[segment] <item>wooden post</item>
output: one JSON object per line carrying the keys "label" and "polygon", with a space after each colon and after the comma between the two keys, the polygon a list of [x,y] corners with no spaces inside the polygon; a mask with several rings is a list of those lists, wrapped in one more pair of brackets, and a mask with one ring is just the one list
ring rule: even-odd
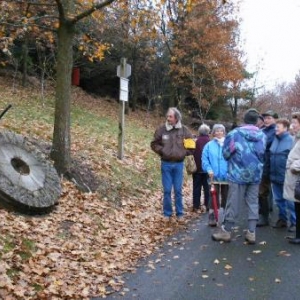
{"label": "wooden post", "polygon": [[[117,71],[117,73],[120,78],[120,96],[119,101],[120,99],[119,108],[119,124],[118,145],[118,158],[122,160],[124,155],[124,143],[125,123],[125,99],[123,99],[122,90],[122,78],[123,80],[126,78],[131,75],[129,74],[132,70],[128,70],[128,66],[126,62],[126,58],[121,58],[121,63]],[[128,91],[125,90],[125,96],[128,95]]]}
{"label": "wooden post", "polygon": [[122,160],[124,155],[124,143],[125,125],[125,103],[124,101],[120,101],[119,108],[119,125],[118,144],[118,158]]}
{"label": "wooden post", "polygon": [[[124,129],[125,121],[124,123],[125,113],[125,103],[120,98],[119,107],[119,125],[118,144],[118,158],[122,160],[124,155],[124,133],[125,127]],[[121,58],[120,71],[120,78],[125,77],[126,58]]]}

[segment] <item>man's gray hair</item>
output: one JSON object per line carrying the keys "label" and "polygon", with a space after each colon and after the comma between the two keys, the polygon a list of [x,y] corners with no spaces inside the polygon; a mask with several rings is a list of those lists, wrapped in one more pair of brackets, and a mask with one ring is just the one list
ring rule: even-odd
{"label": "man's gray hair", "polygon": [[208,135],[210,131],[210,127],[208,125],[204,124],[200,125],[200,126],[198,130],[199,135]]}
{"label": "man's gray hair", "polygon": [[168,115],[169,112],[173,112],[176,119],[176,120],[181,122],[182,118],[181,112],[175,107],[170,107],[167,112]]}

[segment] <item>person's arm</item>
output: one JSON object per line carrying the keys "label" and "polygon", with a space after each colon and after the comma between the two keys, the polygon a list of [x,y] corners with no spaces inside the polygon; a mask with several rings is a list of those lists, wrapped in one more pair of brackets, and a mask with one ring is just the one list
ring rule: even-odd
{"label": "person's arm", "polygon": [[184,137],[185,139],[189,138],[193,138],[193,135],[187,127],[183,125]]}
{"label": "person's arm", "polygon": [[232,139],[230,132],[226,137],[224,141],[223,149],[222,150],[223,156],[225,160],[229,160],[229,159],[231,156],[235,151],[235,145],[233,137]]}
{"label": "person's arm", "polygon": [[208,173],[210,177],[213,176],[213,171],[210,163],[209,156],[209,145],[208,143],[204,146],[202,154],[202,168],[204,172]]}
{"label": "person's arm", "polygon": [[296,158],[292,163],[290,167],[290,171],[294,174],[300,174],[300,141],[298,141],[296,145],[293,147],[296,147],[294,157]]}
{"label": "person's arm", "polygon": [[162,142],[162,135],[161,130],[157,129],[154,134],[154,139],[152,140],[150,145],[152,150],[156,153],[161,156],[162,152],[163,145]]}

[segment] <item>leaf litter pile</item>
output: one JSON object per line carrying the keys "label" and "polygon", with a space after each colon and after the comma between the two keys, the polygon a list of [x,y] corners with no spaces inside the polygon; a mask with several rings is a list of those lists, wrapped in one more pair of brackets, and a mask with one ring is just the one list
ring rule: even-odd
{"label": "leaf litter pile", "polygon": [[49,299],[49,295],[53,299],[82,299],[97,295],[102,296],[112,291],[119,291],[123,283],[118,276],[125,271],[132,270],[137,260],[152,253],[166,237],[179,229],[179,225],[167,226],[162,219],[160,211],[161,207],[159,194],[153,195],[145,192],[145,199],[137,199],[133,197],[129,200],[122,200],[120,208],[113,208],[109,202],[101,201],[95,193],[80,193],[71,183],[63,182],[63,194],[55,211],[46,216],[36,217],[29,217],[11,213],[4,210],[0,211],[1,240],[0,245],[1,254],[0,269],[0,296],[4,299]]}
{"label": "leaf litter pile", "polygon": [[[63,191],[58,204],[51,213],[41,216],[27,216],[0,209],[0,298],[8,300],[13,299],[88,299],[94,296],[104,296],[114,291],[120,291],[124,283],[121,276],[124,272],[133,270],[138,260],[147,256],[157,249],[166,238],[180,229],[184,225],[178,223],[166,224],[161,215],[161,190],[156,191],[140,187],[141,191],[135,194],[125,194],[126,178],[121,182],[113,182],[113,179],[105,178],[112,181],[110,188],[114,189],[119,184],[119,190],[125,189],[117,195],[118,202],[111,201],[109,187],[106,195],[97,191],[86,193],[80,192],[72,182],[62,180],[62,187]],[[91,169],[97,174],[97,170],[111,170],[111,165],[107,158],[115,155],[116,151],[92,142],[86,141],[72,143],[72,151],[88,160]],[[147,176],[143,168],[144,162],[149,152],[149,145],[143,145],[139,152],[131,153],[129,149],[124,161],[117,162],[121,167],[140,168],[141,176]],[[31,128],[33,136],[38,137],[39,133],[34,131],[40,129],[44,139],[51,135],[51,130],[43,123],[37,124],[28,122],[26,129],[21,129],[20,134],[26,134]],[[185,204],[187,213],[186,221],[194,216],[189,212],[191,204],[191,184],[187,178],[184,185]],[[13,121],[6,120],[4,127],[14,127]],[[80,129],[76,129],[72,134],[80,136]],[[160,173],[159,167],[156,173]],[[151,185],[151,177],[148,184]]]}

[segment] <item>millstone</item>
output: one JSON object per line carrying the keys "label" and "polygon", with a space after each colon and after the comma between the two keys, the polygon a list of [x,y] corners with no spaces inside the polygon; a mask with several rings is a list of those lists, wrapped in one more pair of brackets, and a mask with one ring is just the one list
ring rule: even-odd
{"label": "millstone", "polygon": [[34,146],[27,141],[23,136],[7,131],[5,132],[0,132],[0,202],[3,206],[11,208],[15,210],[27,213],[44,213],[49,211],[56,204],[61,192],[60,179],[55,169],[45,155]]}

